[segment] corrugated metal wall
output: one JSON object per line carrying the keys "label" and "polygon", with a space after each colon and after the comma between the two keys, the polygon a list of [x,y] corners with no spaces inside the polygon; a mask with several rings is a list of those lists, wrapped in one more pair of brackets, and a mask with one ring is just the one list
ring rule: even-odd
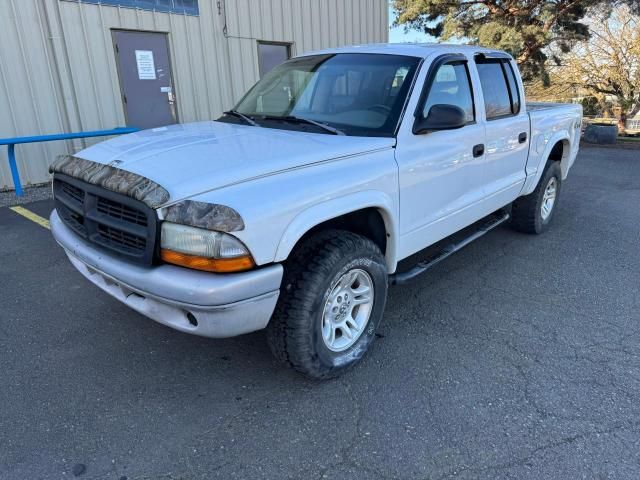
{"label": "corrugated metal wall", "polygon": [[[225,0],[219,12],[217,0],[199,0],[200,16],[191,16],[53,0],[2,0],[0,9],[0,138],[74,131],[108,129],[124,125],[125,121],[111,33],[112,28],[168,32],[179,119],[184,122],[216,118],[258,80],[257,40],[291,42],[293,55],[339,45],[388,41],[388,0]],[[47,167],[58,155],[77,151],[94,140],[16,146],[21,179],[24,185],[48,181]],[[0,147],[0,189],[13,188],[6,157],[6,147]]]}

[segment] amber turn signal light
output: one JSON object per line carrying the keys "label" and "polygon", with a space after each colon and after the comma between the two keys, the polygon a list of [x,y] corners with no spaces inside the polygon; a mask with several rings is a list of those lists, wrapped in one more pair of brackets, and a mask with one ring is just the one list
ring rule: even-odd
{"label": "amber turn signal light", "polygon": [[250,256],[245,256],[230,258],[218,259],[196,256],[180,253],[165,249],[161,249],[161,259],[168,263],[192,269],[211,272],[222,273],[241,272],[253,268],[255,264]]}

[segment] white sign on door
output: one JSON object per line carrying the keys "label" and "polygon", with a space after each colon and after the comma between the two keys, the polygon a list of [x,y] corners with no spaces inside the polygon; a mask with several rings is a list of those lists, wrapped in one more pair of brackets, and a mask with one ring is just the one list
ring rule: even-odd
{"label": "white sign on door", "polygon": [[136,62],[137,64],[138,76],[140,80],[156,80],[156,73],[154,61],[153,52],[144,50],[135,50]]}

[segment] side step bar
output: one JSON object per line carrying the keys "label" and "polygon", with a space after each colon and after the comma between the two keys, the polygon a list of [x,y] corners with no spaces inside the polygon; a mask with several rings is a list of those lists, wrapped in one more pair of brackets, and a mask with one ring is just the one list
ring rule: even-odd
{"label": "side step bar", "polygon": [[389,279],[391,285],[402,285],[408,283],[431,268],[438,264],[453,254],[459,251],[471,243],[507,221],[510,217],[509,213],[501,211],[496,213],[498,216],[493,218],[477,230],[467,237],[456,243],[453,243],[447,246],[439,253],[427,260],[420,262],[408,271],[391,275]]}

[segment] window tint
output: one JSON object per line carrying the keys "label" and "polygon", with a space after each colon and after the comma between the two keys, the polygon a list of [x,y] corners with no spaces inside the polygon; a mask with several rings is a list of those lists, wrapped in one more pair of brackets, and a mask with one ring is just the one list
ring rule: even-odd
{"label": "window tint", "polygon": [[501,62],[487,62],[485,63],[478,63],[477,66],[483,92],[487,119],[489,119],[512,114],[512,108],[509,91],[507,85]]}
{"label": "window tint", "polygon": [[290,58],[290,46],[285,44],[258,43],[258,50],[259,72],[261,77],[266,74],[274,68]]}
{"label": "window tint", "polygon": [[504,66],[507,73],[507,77],[509,84],[509,88],[511,93],[512,105],[512,113],[517,115],[520,111],[520,102],[519,91],[514,71],[510,63],[506,62],[505,61]]}
{"label": "window tint", "polygon": [[433,105],[440,104],[446,104],[460,107],[466,114],[466,118],[467,122],[473,122],[475,119],[473,100],[466,64],[460,63],[442,65],[437,72],[426,101],[423,112],[424,117],[428,116],[429,111]]}

